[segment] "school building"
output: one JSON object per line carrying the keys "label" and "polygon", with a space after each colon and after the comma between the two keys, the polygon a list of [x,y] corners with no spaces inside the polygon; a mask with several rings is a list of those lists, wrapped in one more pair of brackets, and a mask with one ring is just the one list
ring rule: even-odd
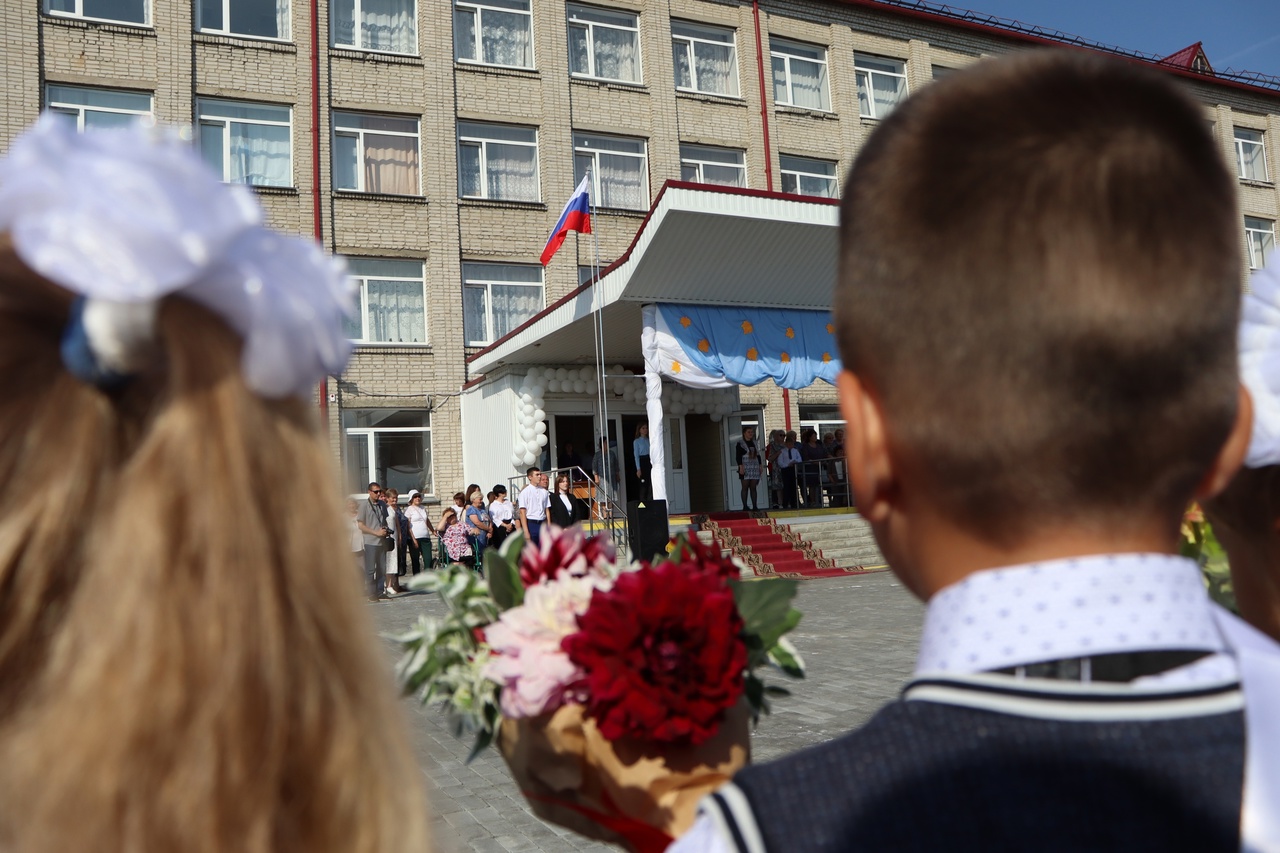
{"label": "school building", "polygon": [[[567,441],[586,459],[604,431],[627,470],[635,425],[652,421],[671,512],[717,510],[738,504],[733,446],[744,424],[766,429],[838,424],[835,390],[822,379],[835,349],[819,339],[830,306],[839,183],[879,120],[935,78],[989,56],[1053,44],[1115,53],[1158,66],[1195,96],[1239,182],[1240,252],[1256,268],[1273,252],[1280,207],[1280,79],[1214,67],[1198,44],[1164,57],[1127,51],[975,12],[910,0],[433,0],[34,0],[0,4],[5,50],[0,97],[0,148],[46,108],[89,130],[145,115],[191,128],[192,143],[227,180],[253,185],[274,226],[314,237],[346,259],[360,287],[360,309],[349,330],[358,345],[349,369],[316,391],[349,492],[372,480],[447,497],[470,481],[489,486],[515,475],[529,458],[554,467]],[[591,172],[595,235],[572,235],[545,269],[537,259],[563,204],[586,173]],[[703,330],[686,365],[662,348],[694,326]],[[699,344],[729,347],[717,364],[699,362]],[[759,338],[735,343],[725,336],[746,322]],[[604,364],[607,422],[602,424],[598,364]],[[800,346],[787,333],[812,328]]]}

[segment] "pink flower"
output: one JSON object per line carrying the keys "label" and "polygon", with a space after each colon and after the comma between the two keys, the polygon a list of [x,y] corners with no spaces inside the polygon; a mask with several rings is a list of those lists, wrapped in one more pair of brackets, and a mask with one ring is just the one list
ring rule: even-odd
{"label": "pink flower", "polygon": [[594,591],[608,589],[612,582],[596,573],[576,578],[563,569],[553,581],[544,581],[528,588],[522,605],[503,612],[499,621],[486,628],[487,639],[495,655],[484,669],[484,676],[502,686],[500,704],[504,715],[514,718],[532,717],[555,710],[566,701],[566,687],[582,679],[582,673],[561,649],[562,638],[578,631],[577,617],[588,609]]}
{"label": "pink flower", "polygon": [[616,558],[616,551],[608,536],[601,534],[588,539],[581,528],[577,526],[562,528],[549,524],[542,529],[540,545],[526,545],[520,556],[519,572],[524,585],[529,588],[542,580],[555,578],[563,570],[576,577],[592,573],[606,576],[610,574]]}

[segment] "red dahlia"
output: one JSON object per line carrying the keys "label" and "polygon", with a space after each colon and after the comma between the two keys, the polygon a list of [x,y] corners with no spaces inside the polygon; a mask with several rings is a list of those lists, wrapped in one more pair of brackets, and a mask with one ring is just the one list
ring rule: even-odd
{"label": "red dahlia", "polygon": [[741,573],[739,567],[730,560],[723,557],[718,544],[706,545],[693,536],[681,536],[673,540],[673,546],[669,555],[670,559],[678,561],[686,571],[700,571],[717,576],[722,580],[737,579]]}
{"label": "red dahlia", "polygon": [[588,538],[579,526],[563,528],[550,524],[543,527],[540,545],[526,544],[520,556],[519,571],[522,583],[527,587],[534,585],[543,580],[554,580],[562,569],[568,570],[571,575],[576,577],[583,576],[591,572],[605,573],[616,558],[616,550],[608,537],[602,534]]}
{"label": "red dahlia", "polygon": [[716,573],[694,570],[669,562],[620,575],[610,590],[597,590],[586,613],[578,617],[579,631],[562,640],[562,648],[585,675],[573,688],[607,740],[629,736],[649,741],[700,744],[715,734],[726,710],[742,695],[747,654],[742,635],[743,624],[730,589]]}

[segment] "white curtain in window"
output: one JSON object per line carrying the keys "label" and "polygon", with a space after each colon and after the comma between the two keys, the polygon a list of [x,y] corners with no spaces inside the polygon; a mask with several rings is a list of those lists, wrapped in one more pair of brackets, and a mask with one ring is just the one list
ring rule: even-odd
{"label": "white curtain in window", "polygon": [[1262,145],[1249,142],[1240,144],[1243,177],[1252,180],[1266,180],[1266,171],[1264,165],[1264,149]]}
{"label": "white curtain in window", "polygon": [[643,209],[647,207],[647,200],[644,193],[644,161],[635,157],[628,157],[601,153],[599,157],[599,170],[598,181],[601,197],[597,204],[606,207],[636,209]]}
{"label": "white curtain in window", "polygon": [[496,285],[492,286],[494,334],[495,340],[505,335],[542,309],[542,287]]}
{"label": "white curtain in window", "polygon": [[603,78],[628,81],[638,81],[637,33],[603,27],[596,27],[594,31],[595,35],[595,49],[596,75]]}
{"label": "white curtain in window", "polygon": [[231,182],[263,186],[292,186],[289,128],[276,126],[230,123]]}
{"label": "white curtain in window", "polygon": [[871,75],[876,110],[875,114],[877,118],[887,117],[900,100],[905,89],[906,82],[903,78],[882,74]]}
{"label": "white curtain in window", "polygon": [[331,4],[332,30],[332,37],[334,45],[359,46],[355,40],[354,0],[335,0]]}
{"label": "white curtain in window", "polygon": [[825,65],[792,58],[790,62],[792,94],[796,106],[812,109],[824,110],[828,108],[826,92],[827,88]]}
{"label": "white curtain in window", "polygon": [[527,15],[495,11],[490,8],[482,11],[482,33],[484,62],[488,63],[519,67],[528,67],[532,65],[531,48],[531,18]]}
{"label": "white curtain in window", "polygon": [[289,0],[275,0],[276,4],[276,34],[279,39],[288,39],[291,37],[290,32],[290,5]]}
{"label": "white curtain in window", "polygon": [[416,0],[363,0],[361,24],[364,46],[369,49],[400,53],[413,53],[416,49]]}
{"label": "white curtain in window", "polygon": [[418,140],[411,137],[389,136],[367,133],[364,137],[365,145],[365,190],[369,192],[407,195],[416,195],[420,194]]}
{"label": "white curtain in window", "polygon": [[468,346],[476,343],[489,341],[485,317],[486,289],[483,285],[469,285],[464,287],[464,334]]}
{"label": "white curtain in window", "polygon": [[697,87],[700,91],[736,95],[737,91],[736,82],[733,78],[733,58],[734,50],[732,46],[698,42],[694,46],[695,61],[697,74]]}
{"label": "white curtain in window", "polygon": [[407,282],[370,280],[367,285],[370,340],[379,342],[402,343],[423,343],[425,339],[425,308],[423,286],[420,282]]}
{"label": "white curtain in window", "polygon": [[689,65],[688,50],[688,44],[683,41],[673,41],[672,51],[676,86],[680,88],[690,89],[694,86]]}
{"label": "white curtain in window", "polygon": [[536,149],[532,147],[489,143],[487,147],[487,164],[488,198],[497,199],[535,201],[539,198],[537,179]]}

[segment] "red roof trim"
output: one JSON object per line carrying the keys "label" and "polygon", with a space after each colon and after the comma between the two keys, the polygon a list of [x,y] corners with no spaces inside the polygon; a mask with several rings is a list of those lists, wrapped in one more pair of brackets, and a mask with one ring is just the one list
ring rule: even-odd
{"label": "red roof trim", "polygon": [[582,284],[564,296],[486,347],[467,357],[465,361],[470,362],[498,346],[550,313],[583,293],[599,280],[628,260],[658,205],[668,189],[683,189],[734,195],[839,206],[840,200],[754,189],[718,186],[692,182],[668,180],[662,186],[624,253],[595,277]]}

